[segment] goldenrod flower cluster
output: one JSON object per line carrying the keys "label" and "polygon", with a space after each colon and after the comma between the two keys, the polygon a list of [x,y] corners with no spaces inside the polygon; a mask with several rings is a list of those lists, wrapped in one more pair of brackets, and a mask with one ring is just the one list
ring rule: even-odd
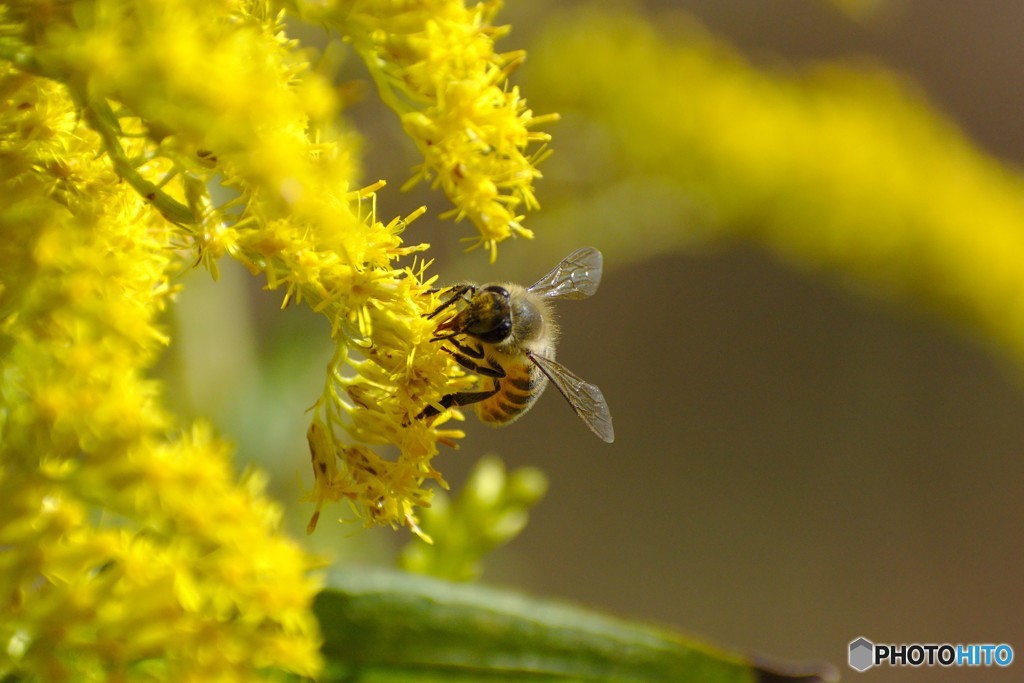
{"label": "goldenrod flower cluster", "polygon": [[556,217],[548,207],[544,218],[558,221],[571,233],[581,223],[622,261],[712,238],[744,239],[767,247],[797,266],[841,275],[843,281],[878,294],[920,302],[998,342],[1019,359],[1024,359],[1024,185],[1021,176],[978,148],[903,82],[884,70],[825,65],[799,73],[756,68],[733,49],[700,30],[679,14],[667,14],[661,25],[675,30],[673,38],[633,15],[592,9],[552,22],[532,51],[529,86],[536,97],[576,118],[574,127],[589,133],[574,157],[590,174],[576,172],[572,180],[590,182],[587,199]]}
{"label": "goldenrod flower cluster", "polygon": [[546,155],[547,134],[533,128],[553,120],[556,115],[534,116],[517,88],[505,86],[508,75],[525,57],[525,52],[494,53],[493,42],[506,31],[490,23],[501,4],[498,0],[488,0],[467,4],[445,0],[351,0],[326,7],[317,1],[298,0],[297,5],[303,17],[335,28],[350,40],[366,63],[384,101],[399,114],[405,130],[422,152],[424,161],[409,184],[430,179],[434,187],[441,187],[455,207],[446,215],[471,220],[480,233],[472,242],[487,249],[493,262],[498,243],[512,236],[533,236],[523,225],[520,209],[535,209],[538,205],[531,184],[539,175],[536,166]]}
{"label": "goldenrod flower cluster", "polygon": [[0,84],[5,97],[0,122],[0,235],[2,409],[0,413],[0,600],[0,670],[31,672],[43,681],[105,679],[109,675],[187,680],[237,680],[269,667],[309,674],[318,669],[317,628],[308,610],[316,585],[308,575],[309,561],[297,545],[276,533],[279,510],[264,497],[259,476],[234,480],[226,447],[201,425],[181,427],[160,407],[159,388],[141,374],[167,341],[155,321],[171,293],[174,228],[121,180],[98,153],[100,138],[85,127],[64,85],[3,66]]}
{"label": "goldenrod flower cluster", "polygon": [[325,502],[345,500],[369,523],[416,525],[415,508],[430,501],[424,481],[441,477],[430,464],[439,443],[452,445],[462,432],[416,418],[428,402],[473,383],[430,339],[434,323],[422,315],[438,304],[426,263],[415,258],[426,245],[404,245],[401,232],[422,212],[384,222],[377,219],[375,186],[356,186],[355,135],[339,121],[339,92],[284,30],[288,10],[335,27],[363,53],[390,100],[401,92],[406,129],[435,131],[416,138],[427,157],[419,175],[435,173],[461,215],[470,216],[488,247],[522,229],[516,207],[532,205],[533,154],[525,146],[544,137],[525,129],[537,121],[503,79],[516,59],[492,53],[491,6],[466,9],[461,2],[339,2],[282,8],[260,0],[99,0],[75,2],[14,2],[0,7],[0,542],[0,670],[47,679],[246,680],[272,669],[313,676],[320,666],[317,629],[309,608],[316,587],[306,554],[278,531],[278,509],[264,497],[260,475],[233,476],[227,447],[202,425],[182,425],[162,408],[159,385],[144,376],[167,341],[157,319],[173,295],[175,275],[201,262],[215,275],[218,258],[234,257],[283,293],[283,304],[305,304],[329,318],[337,348],[308,434],[314,464],[316,517]]}

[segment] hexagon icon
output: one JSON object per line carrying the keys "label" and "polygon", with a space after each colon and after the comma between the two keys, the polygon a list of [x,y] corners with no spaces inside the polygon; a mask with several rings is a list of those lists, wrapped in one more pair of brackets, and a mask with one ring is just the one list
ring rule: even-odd
{"label": "hexagon icon", "polygon": [[874,665],[874,659],[873,654],[874,644],[862,636],[849,643],[849,666],[859,672],[863,672]]}

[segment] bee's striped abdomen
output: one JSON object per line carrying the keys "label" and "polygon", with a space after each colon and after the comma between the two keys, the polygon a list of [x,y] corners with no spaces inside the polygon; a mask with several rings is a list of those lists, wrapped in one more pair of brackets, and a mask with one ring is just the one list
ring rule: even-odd
{"label": "bee's striped abdomen", "polygon": [[495,395],[477,404],[478,417],[485,422],[495,424],[502,424],[510,422],[518,418],[532,406],[546,385],[547,378],[533,363],[526,359],[517,359],[513,362],[502,363],[506,376],[497,380],[500,388]]}

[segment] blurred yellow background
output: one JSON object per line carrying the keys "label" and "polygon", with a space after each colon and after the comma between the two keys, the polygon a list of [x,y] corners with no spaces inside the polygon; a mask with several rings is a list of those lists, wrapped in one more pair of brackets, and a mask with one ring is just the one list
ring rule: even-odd
{"label": "blurred yellow background", "polygon": [[[556,219],[595,210],[579,186],[596,182],[576,156],[605,143],[541,88],[533,91],[537,35],[553,29],[547,3],[514,1],[498,17],[514,28],[503,49],[526,48],[532,56],[515,76],[535,112],[562,111],[538,193],[545,210],[526,218],[538,237],[502,245],[493,267],[481,253],[464,254],[459,240],[470,228],[436,220],[446,201],[422,186],[402,194],[395,183],[379,195],[382,216],[400,215],[426,203],[431,213],[408,228],[406,242],[427,241],[440,278],[533,282],[573,247],[592,244],[605,252],[605,281],[593,300],[560,303],[562,363],[603,389],[615,418],[616,442],[609,447],[593,437],[553,390],[521,421],[498,432],[469,418],[460,451],[443,452],[434,462],[456,491],[475,460],[495,452],[511,467],[533,465],[549,474],[550,489],[521,538],[490,558],[484,580],[680,628],[737,648],[788,658],[828,660],[855,679],[846,665],[847,642],[863,635],[876,642],[1007,642],[1024,657],[1019,504],[1024,485],[1024,389],[1020,365],[994,343],[883,286],[798,267],[742,236],[757,226],[732,226],[728,240],[710,235],[685,200],[658,210],[623,201],[614,232]],[[789,0],[771,3],[738,1],[652,3],[625,8],[658,24],[666,9],[685,11],[757,68],[796,72],[822,62],[882,65],[898,73],[982,149],[1012,167],[1023,162],[1024,5],[1014,1],[839,3]],[[332,348],[326,322],[303,309],[278,310],[280,295],[266,292],[242,269],[223,262],[217,286],[201,271],[189,273],[174,316],[175,342],[163,368],[184,413],[208,416],[238,444],[239,459],[271,471],[273,494],[287,507],[292,534],[302,538],[312,506],[299,500],[313,485],[304,433]],[[365,136],[365,179],[405,178],[418,157],[393,117],[368,96],[347,112]],[[309,544],[338,563],[387,564],[410,533],[329,523],[341,508],[328,511]],[[869,680],[1009,680],[1022,664],[1005,670],[873,669]],[[629,247],[633,220],[643,223],[644,248]],[[675,23],[668,22],[661,36],[671,44]],[[352,57],[349,78],[364,78]],[[560,21],[578,10],[561,5]]]}

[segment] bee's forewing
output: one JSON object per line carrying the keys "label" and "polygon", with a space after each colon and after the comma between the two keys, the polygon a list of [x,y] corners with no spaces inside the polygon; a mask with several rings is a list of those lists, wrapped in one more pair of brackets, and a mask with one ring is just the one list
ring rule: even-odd
{"label": "bee's forewing", "polygon": [[550,272],[529,288],[530,291],[548,298],[579,299],[589,297],[597,291],[602,276],[602,254],[594,247],[585,247],[575,251],[565,258]]}
{"label": "bee's forewing", "polygon": [[608,443],[614,442],[614,432],[610,411],[601,391],[598,387],[585,381],[555,361],[532,353],[528,356],[547,377],[567,401],[572,409],[599,438]]}

